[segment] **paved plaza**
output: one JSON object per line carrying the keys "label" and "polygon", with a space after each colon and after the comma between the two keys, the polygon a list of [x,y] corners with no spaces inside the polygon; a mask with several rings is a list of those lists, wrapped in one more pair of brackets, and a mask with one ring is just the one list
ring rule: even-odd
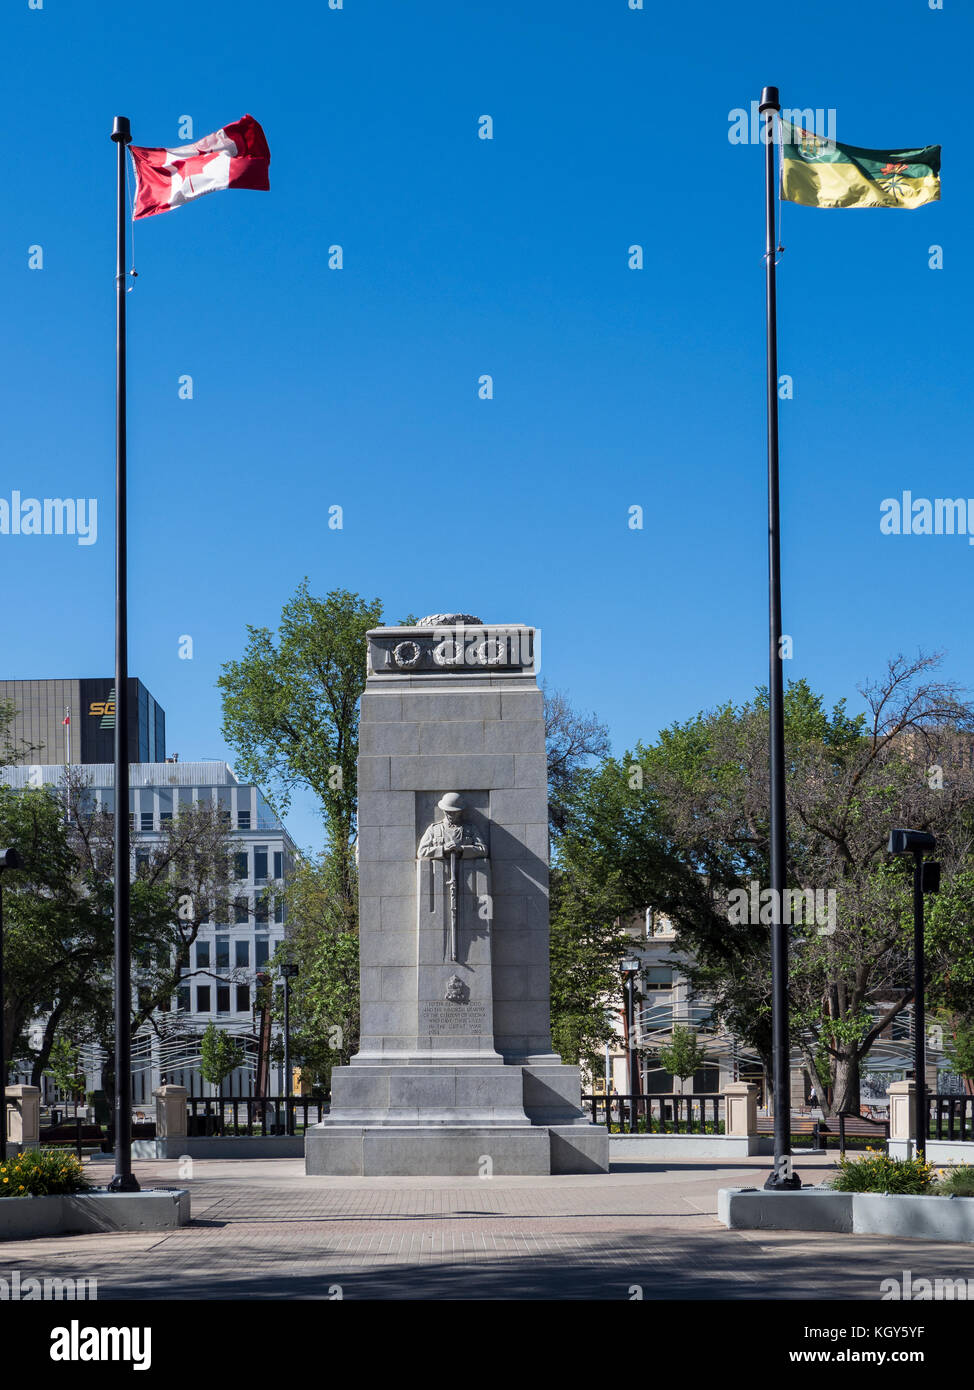
{"label": "paved plaza", "polygon": [[[974,1277],[974,1261],[969,1246],[823,1233],[729,1231],[716,1221],[717,1190],[724,1185],[763,1185],[769,1160],[614,1163],[611,1173],[584,1176],[480,1178],[368,1178],[305,1177],[301,1160],[196,1161],[191,1179],[179,1179],[177,1162],[135,1163],[142,1185],[190,1187],[193,1224],[172,1233],[100,1234],[4,1243],[0,1250],[0,1274],[98,1278],[98,1299],[359,1299],[550,1300],[705,1299],[879,1299],[881,1280],[910,1269],[914,1277]],[[804,1182],[820,1182],[833,1160],[816,1155],[798,1166]],[[109,1181],[112,1160],[99,1157],[88,1166],[94,1181]]]}

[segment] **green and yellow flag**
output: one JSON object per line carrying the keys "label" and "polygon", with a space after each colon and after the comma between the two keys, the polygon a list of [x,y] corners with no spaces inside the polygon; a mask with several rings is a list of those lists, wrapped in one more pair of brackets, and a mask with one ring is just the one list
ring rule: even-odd
{"label": "green and yellow flag", "polygon": [[781,196],[788,201],[808,206],[829,208],[868,207],[914,208],[940,199],[940,169],[941,147],[937,145],[918,149],[876,151],[830,141],[781,119]]}

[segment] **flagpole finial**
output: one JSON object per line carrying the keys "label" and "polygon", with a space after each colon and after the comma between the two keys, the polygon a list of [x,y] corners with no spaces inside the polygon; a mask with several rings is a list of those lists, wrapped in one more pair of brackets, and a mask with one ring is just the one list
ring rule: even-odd
{"label": "flagpole finial", "polygon": [[113,124],[113,128],[111,136],[112,141],[127,144],[131,142],[131,136],[129,118],[122,116],[115,116]]}
{"label": "flagpole finial", "polygon": [[779,92],[777,87],[769,86],[763,88],[761,100],[759,106],[759,112],[763,112],[770,109],[775,110],[780,110]]}

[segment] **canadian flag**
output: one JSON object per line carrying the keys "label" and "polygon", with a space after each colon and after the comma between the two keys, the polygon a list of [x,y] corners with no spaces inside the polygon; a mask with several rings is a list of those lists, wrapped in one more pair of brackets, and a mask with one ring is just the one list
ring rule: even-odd
{"label": "canadian flag", "polygon": [[172,148],[130,147],[136,174],[137,187],[133,220],[168,211],[207,193],[230,188],[269,190],[270,151],[261,125],[250,114],[194,143]]}

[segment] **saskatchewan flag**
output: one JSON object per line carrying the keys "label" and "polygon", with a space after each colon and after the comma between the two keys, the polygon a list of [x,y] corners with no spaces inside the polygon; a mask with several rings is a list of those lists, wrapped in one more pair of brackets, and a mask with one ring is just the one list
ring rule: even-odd
{"label": "saskatchewan flag", "polygon": [[918,149],[876,151],[830,141],[781,119],[781,196],[788,201],[809,206],[829,208],[864,207],[914,208],[940,199],[940,167],[941,149],[939,145]]}

